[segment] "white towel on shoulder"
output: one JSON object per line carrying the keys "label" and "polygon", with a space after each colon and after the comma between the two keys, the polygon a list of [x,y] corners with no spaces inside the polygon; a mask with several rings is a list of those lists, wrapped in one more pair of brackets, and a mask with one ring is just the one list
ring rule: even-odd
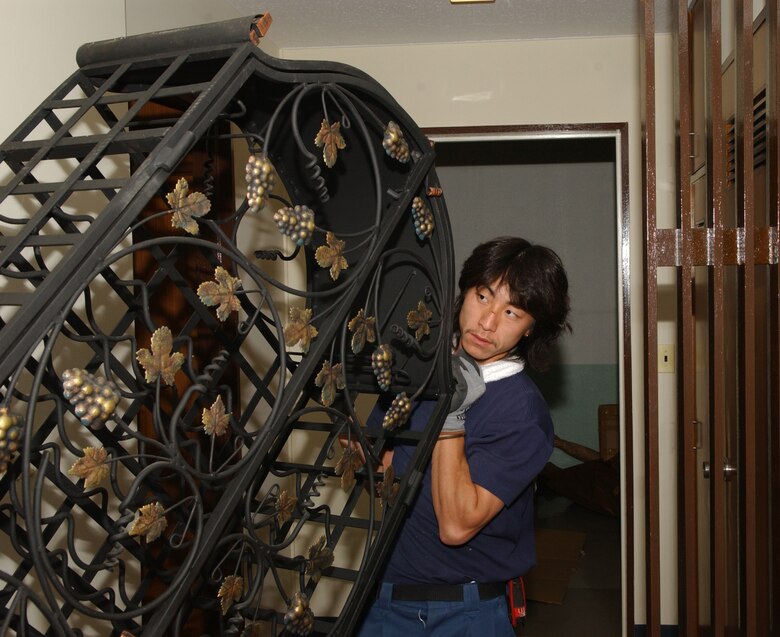
{"label": "white towel on shoulder", "polygon": [[524,369],[525,362],[521,359],[515,358],[506,358],[494,362],[488,363],[482,366],[482,372],[485,383],[491,382],[503,379],[520,372]]}

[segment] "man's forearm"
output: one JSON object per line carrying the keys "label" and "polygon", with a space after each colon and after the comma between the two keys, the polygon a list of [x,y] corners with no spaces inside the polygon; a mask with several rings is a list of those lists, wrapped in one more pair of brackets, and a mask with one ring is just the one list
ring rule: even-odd
{"label": "man's forearm", "polygon": [[456,545],[465,543],[487,524],[504,505],[498,498],[483,488],[474,484],[465,454],[465,447],[463,437],[438,441],[434,448],[432,459],[432,499],[439,527],[439,538],[446,544]]}

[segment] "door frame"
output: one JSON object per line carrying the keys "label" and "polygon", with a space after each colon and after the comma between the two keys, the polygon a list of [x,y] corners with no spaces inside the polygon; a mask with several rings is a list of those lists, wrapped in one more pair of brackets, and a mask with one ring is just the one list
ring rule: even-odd
{"label": "door frame", "polygon": [[634,629],[634,547],[633,492],[634,488],[633,459],[631,324],[631,298],[629,214],[628,123],[615,123],[434,127],[422,128],[432,143],[447,141],[469,142],[490,141],[545,140],[599,138],[612,138],[615,144],[616,211],[617,237],[616,253],[618,290],[618,353],[620,406],[621,536],[621,571],[622,623],[626,635],[632,634]]}

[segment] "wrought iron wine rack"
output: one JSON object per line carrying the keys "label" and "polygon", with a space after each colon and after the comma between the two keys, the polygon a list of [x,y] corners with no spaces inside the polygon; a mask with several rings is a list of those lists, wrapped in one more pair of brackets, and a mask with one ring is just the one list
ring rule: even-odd
{"label": "wrought iron wine rack", "polygon": [[[453,288],[451,236],[429,141],[383,87],[361,72],[341,64],[274,60],[255,45],[270,15],[84,45],[78,53],[79,67],[0,147],[0,393],[0,635],[351,634],[428,457],[450,395],[449,352]],[[416,462],[402,477],[382,472],[377,459],[388,441],[399,438],[416,446]],[[436,413],[422,436],[404,428],[411,399],[437,400]],[[359,401],[379,396],[394,405],[383,426],[369,430]],[[232,167],[236,162],[249,188],[233,192]]]}

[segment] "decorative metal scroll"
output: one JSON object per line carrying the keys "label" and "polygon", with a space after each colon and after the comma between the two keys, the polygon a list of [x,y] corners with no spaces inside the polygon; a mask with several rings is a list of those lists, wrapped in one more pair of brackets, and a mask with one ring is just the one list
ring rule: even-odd
{"label": "decorative metal scroll", "polygon": [[[439,195],[430,143],[380,85],[352,68],[328,63],[294,63],[271,59],[248,43],[88,64],[67,80],[0,146],[0,338],[2,342],[0,422],[0,634],[5,635],[268,635],[351,634],[419,479],[450,393],[448,368],[452,283],[451,238],[444,204]],[[234,138],[243,186],[232,210],[213,210],[210,158],[201,184],[177,176],[190,148],[217,136]],[[408,474],[382,473],[378,456],[393,437],[418,446]],[[421,398],[439,401],[427,434],[413,434],[404,428],[412,402]],[[382,425],[368,429],[362,400],[383,396],[390,407]],[[140,113],[151,103],[176,113],[150,121]],[[204,268],[184,273],[183,255],[196,253]],[[175,307],[175,326],[164,321],[158,307]],[[212,340],[208,354],[199,346],[204,333]]]}

